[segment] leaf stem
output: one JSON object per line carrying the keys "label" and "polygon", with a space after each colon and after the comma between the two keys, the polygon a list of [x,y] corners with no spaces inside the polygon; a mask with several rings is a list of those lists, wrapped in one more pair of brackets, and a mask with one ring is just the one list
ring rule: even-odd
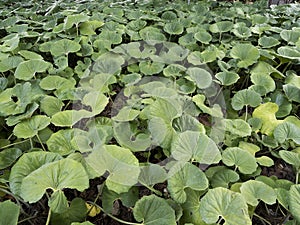
{"label": "leaf stem", "polygon": [[49,225],[50,224],[51,212],[51,208],[49,208],[47,219],[46,224],[44,225]]}
{"label": "leaf stem", "polygon": [[120,219],[110,214],[105,212],[105,211],[102,207],[95,203],[93,203],[89,201],[88,202],[88,203],[93,204],[97,207],[101,209],[101,211],[104,211],[102,212],[118,222],[129,225],[143,225],[143,223],[138,223],[128,222]]}
{"label": "leaf stem", "polygon": [[268,225],[272,225],[269,221],[260,216],[255,213],[253,215],[255,216],[265,223],[270,224]]}
{"label": "leaf stem", "polygon": [[36,134],[36,136],[40,143],[42,147],[43,151],[47,151],[46,150],[38,134]]}
{"label": "leaf stem", "polygon": [[18,221],[18,224],[20,224],[24,222],[28,221],[37,217],[37,215],[36,215],[29,217],[22,220]]}
{"label": "leaf stem", "polygon": [[2,146],[0,149],[4,149],[15,145],[23,143],[29,140],[26,140],[28,139],[21,141],[9,144],[5,146]]}
{"label": "leaf stem", "polygon": [[246,105],[245,108],[245,122],[247,122],[248,110],[248,105]]}
{"label": "leaf stem", "polygon": [[297,171],[296,176],[295,184],[297,185],[299,181],[299,175],[300,171]]}

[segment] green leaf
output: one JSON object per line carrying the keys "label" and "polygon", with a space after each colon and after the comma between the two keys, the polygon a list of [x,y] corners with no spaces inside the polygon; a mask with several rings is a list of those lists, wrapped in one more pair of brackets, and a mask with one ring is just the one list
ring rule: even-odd
{"label": "green leaf", "polygon": [[279,154],[282,159],[289,164],[293,165],[295,167],[296,171],[299,171],[300,169],[300,154],[295,152],[283,150],[282,150],[278,152],[280,153]]}
{"label": "green leaf", "polygon": [[208,186],[208,181],[205,175],[199,168],[194,165],[190,163],[185,163],[179,162],[179,163],[172,167],[168,174],[169,178],[168,179],[168,189],[170,193],[170,194],[175,201],[179,203],[183,203],[185,202],[187,198],[185,190],[186,188],[190,188],[194,190],[204,190],[209,187]]}
{"label": "green leaf", "polygon": [[[124,58],[119,55],[108,53],[106,53],[98,58],[95,62],[92,70],[101,75],[102,74],[108,74],[113,75],[117,73],[121,70],[121,67],[124,62]],[[105,82],[107,82],[111,76],[106,77]]]}
{"label": "green leaf", "polygon": [[72,15],[68,15],[65,19],[64,24],[64,29],[70,29],[74,24],[77,28],[79,24],[79,23],[87,21],[89,18],[89,16],[82,14],[70,14]]}
{"label": "green leaf", "polygon": [[48,163],[56,161],[61,159],[62,158],[59,154],[48,152],[44,152],[38,151],[40,152],[32,152],[23,154],[13,167],[12,167],[9,179],[10,190],[15,194],[19,196],[21,191],[21,185],[23,178],[24,178],[42,166],[47,164]]}
{"label": "green leaf", "polygon": [[250,77],[252,83],[258,86],[261,86],[266,90],[262,93],[260,94],[264,95],[268,93],[271,92],[273,92],[275,90],[276,86],[275,87],[275,82],[270,75],[266,74],[264,74],[252,73]]}
{"label": "green leaf", "polygon": [[62,39],[55,42],[51,45],[50,50],[51,54],[56,57],[60,56],[67,55],[70,53],[77,52],[80,50],[81,46],[81,45],[74,41],[66,39]]}
{"label": "green leaf", "polygon": [[92,35],[96,34],[95,30],[101,27],[104,23],[104,22],[96,20],[91,20],[93,21],[87,21],[80,24],[79,29],[81,34],[84,35]]}
{"label": "green leaf", "polygon": [[163,71],[164,65],[163,63],[157,62],[144,61],[139,63],[139,67],[141,72],[146,75],[151,75],[158,74]]}
{"label": "green leaf", "polygon": [[11,165],[22,155],[22,151],[18,148],[7,148],[9,149],[5,149],[0,152],[0,169],[4,169]]}
{"label": "green leaf", "polygon": [[209,26],[209,30],[213,33],[221,33],[230,31],[233,27],[233,23],[230,21],[219,21],[221,22],[217,22]]}
{"label": "green leaf", "polygon": [[150,164],[141,167],[141,171],[139,175],[139,182],[141,182],[141,184],[145,184],[149,186],[153,186],[155,184],[159,183],[163,183],[167,178],[167,174],[165,170],[160,166],[156,164]]}
{"label": "green leaf", "polygon": [[283,57],[286,58],[294,60],[300,60],[300,52],[298,48],[287,46],[282,46],[277,49],[278,54]]}
{"label": "green leaf", "polygon": [[251,35],[251,30],[246,26],[242,23],[242,25],[238,24],[236,24],[234,25],[234,29],[231,31],[238,37],[244,39],[249,38]]}
{"label": "green leaf", "polygon": [[250,136],[252,131],[250,126],[248,123],[241,119],[224,119],[225,125],[225,130],[229,132],[233,135],[236,135],[241,137]]}
{"label": "green leaf", "polygon": [[207,88],[211,85],[212,81],[212,78],[210,73],[206,70],[201,68],[195,67],[190,67],[186,72],[193,81],[195,81],[198,88],[203,89]]}
{"label": "green leaf", "polygon": [[123,205],[127,207],[133,207],[138,200],[139,198],[138,194],[139,191],[137,187],[134,187],[130,188],[128,192],[121,193],[119,194],[108,189],[107,186],[104,186],[102,192],[102,204],[103,208],[106,213],[113,213],[114,209],[114,202],[117,200],[121,200]]}
{"label": "green leaf", "polygon": [[275,115],[278,110],[279,106],[275,103],[268,102],[263,104],[262,104],[255,109],[252,114],[253,118],[257,118],[261,120],[262,121],[262,125],[261,132],[264,134],[271,135],[276,127],[282,122],[278,120],[277,120]]}
{"label": "green leaf", "polygon": [[230,166],[234,166],[239,169],[240,172],[244,174],[250,174],[256,171],[257,167],[256,160],[254,156],[252,155],[247,151],[237,147],[229,147],[224,150],[222,156],[222,160],[225,165]]}
{"label": "green leaf", "polygon": [[81,109],[82,110],[67,110],[58,112],[52,116],[51,121],[51,123],[55,125],[55,126],[66,127],[71,127],[82,119],[85,118],[92,117],[93,115],[89,111]]}
{"label": "green leaf", "polygon": [[215,223],[219,221],[220,217],[225,220],[225,224],[243,224],[250,225],[252,224],[248,214],[248,208],[247,204],[241,194],[221,187],[217,187],[219,188],[210,189],[206,194],[201,200],[200,209],[200,213],[202,218],[205,222],[210,224]]}
{"label": "green leaf", "polygon": [[292,123],[288,122],[283,122],[285,123],[280,124],[275,128],[274,132],[274,136],[276,140],[280,143],[282,143],[286,141],[287,140],[293,140],[296,144],[300,144],[300,139],[299,135],[300,131],[300,127],[299,127]]}
{"label": "green leaf", "polygon": [[23,58],[19,56],[13,56],[3,59],[1,59],[0,64],[0,72],[5,72],[15,68],[21,63],[25,60],[21,59]]}
{"label": "green leaf", "polygon": [[39,73],[44,72],[49,68],[51,64],[48,62],[42,60],[36,59],[32,59],[32,60],[21,62],[18,66],[14,74],[15,78],[26,81],[31,79],[31,78],[35,76],[36,73]]}
{"label": "green leaf", "polygon": [[256,160],[259,165],[263,166],[270,167],[274,165],[274,162],[270,157],[266,156],[260,156],[262,157],[257,157]]}
{"label": "green leaf", "polygon": [[161,225],[176,225],[175,214],[174,210],[169,205],[165,200],[154,195],[149,195],[151,196],[145,196],[140,199],[136,204],[133,210],[134,216],[134,218],[138,221],[142,222],[143,225],[148,225],[152,224]]}
{"label": "green leaf", "polygon": [[198,94],[194,96],[193,95],[192,99],[195,104],[205,113],[206,113],[214,117],[223,118],[223,114],[221,109],[219,105],[214,105],[211,107],[206,106],[205,103],[204,104],[206,98],[205,95],[199,94]]}
{"label": "green leaf", "polygon": [[191,131],[185,131],[185,132],[178,134],[175,138],[172,143],[171,150],[172,156],[177,160],[182,162],[185,161],[190,161],[190,160],[209,165],[211,164],[218,163],[221,159],[221,155],[219,150],[216,144],[205,134],[199,132]]}
{"label": "green leaf", "polygon": [[45,113],[49,116],[52,116],[58,112],[60,112],[64,104],[61,100],[55,97],[51,96],[46,96],[41,100],[40,105],[40,107],[41,111]]}
{"label": "green leaf", "polygon": [[93,150],[92,153],[87,156],[86,161],[98,174],[103,175],[107,171],[110,173],[106,181],[106,184],[109,189],[118,193],[127,192],[131,186],[137,183],[140,170],[138,161],[129,149],[124,148],[113,145],[105,145]]}
{"label": "green leaf", "polygon": [[50,118],[46,116],[42,115],[38,115],[31,117],[31,118],[21,122],[14,127],[13,133],[19,138],[30,138],[36,136],[38,133],[38,131],[42,130],[47,127],[50,123]]}
{"label": "green leaf", "polygon": [[42,166],[36,170],[31,173],[22,180],[21,188],[21,192],[20,194],[22,198],[30,203],[36,202],[41,199],[47,189],[50,188],[55,191],[60,190],[67,188],[77,189],[78,191],[82,191],[89,187],[89,181],[88,176],[83,166],[79,163],[73,160],[69,159],[61,159],[61,160],[49,163]]}
{"label": "green leaf", "polygon": [[289,205],[290,211],[294,218],[299,222],[300,222],[300,217],[299,213],[300,207],[300,184],[296,184],[296,185],[291,186],[291,188],[289,192]]}
{"label": "green leaf", "polygon": [[128,148],[132,151],[134,152],[147,150],[151,145],[151,138],[150,134],[137,129],[135,126],[130,126],[132,125],[128,122],[114,122],[113,124],[114,134],[117,141],[121,146]]}
{"label": "green leaf", "polygon": [[18,53],[26,59],[29,60],[34,59],[39,60],[43,60],[43,57],[40,55],[34,52],[26,50],[22,50],[18,52]]}
{"label": "green leaf", "polygon": [[76,136],[81,134],[81,132],[77,132],[77,130],[71,129],[64,129],[60,130],[55,133],[53,133],[47,141],[46,143],[49,151],[53,152],[58,153],[61,155],[68,155],[73,152],[75,151],[75,150],[71,142],[72,138]]}
{"label": "green leaf", "polygon": [[280,43],[276,38],[272,37],[263,36],[259,38],[258,41],[259,45],[260,45],[264,48],[271,48],[280,44]]}
{"label": "green leaf", "polygon": [[68,203],[67,199],[62,190],[58,190],[53,193],[52,194],[48,202],[48,207],[49,205],[50,209],[53,213],[57,213],[61,214],[65,212],[68,208]]}
{"label": "green leaf", "polygon": [[269,205],[272,205],[276,203],[277,196],[276,193],[273,188],[272,188],[266,184],[260,181],[250,180],[248,180],[242,184],[240,188],[242,196],[244,197],[247,203],[253,206],[257,206],[259,203],[258,199],[264,202]]}
{"label": "green leaf", "polygon": [[200,31],[196,33],[195,32],[194,38],[202,43],[206,44],[210,44],[209,43],[212,39],[212,37],[207,31],[203,30],[201,31]]}
{"label": "green leaf", "polygon": [[184,29],[183,25],[181,23],[177,22],[170,22],[165,24],[163,29],[165,29],[163,30],[169,34],[174,35],[178,35],[182,33],[183,33]]}
{"label": "green leaf", "polygon": [[237,73],[228,71],[222,71],[224,72],[220,72],[215,75],[216,78],[220,81],[222,85],[227,86],[231,85],[237,82],[240,77]]}
{"label": "green leaf", "polygon": [[238,91],[234,96],[233,96],[231,104],[234,110],[240,110],[245,106],[251,105],[249,106],[254,107],[255,107],[259,105],[261,103],[262,99],[259,94],[254,91],[246,89]]}
{"label": "green leaf", "polygon": [[51,223],[52,225],[71,224],[71,223],[76,221],[79,222],[84,221],[85,217],[86,218],[87,211],[86,203],[83,199],[79,198],[74,198],[71,202],[69,208],[68,206],[67,210],[62,213],[52,213],[51,216]]}
{"label": "green leaf", "polygon": [[240,68],[246,68],[255,63],[260,56],[259,51],[256,47],[250,44],[236,44],[232,49],[230,53],[230,56],[235,59],[239,59],[238,60],[237,66]]}
{"label": "green leaf", "polygon": [[294,44],[299,40],[300,36],[300,30],[293,29],[291,30],[282,30],[280,33],[281,38],[283,39],[290,44]]}
{"label": "green leaf", "polygon": [[43,78],[39,84],[42,89],[45,90],[65,90],[73,88],[75,86],[76,82],[73,78],[68,79],[56,75],[53,75]]}
{"label": "green leaf", "polygon": [[299,88],[292,84],[285,84],[287,85],[283,85],[283,89],[287,97],[290,101],[294,101],[300,103],[300,88]]}
{"label": "green leaf", "polygon": [[17,225],[18,223],[18,219],[20,211],[20,207],[14,203],[9,200],[2,202],[0,202],[0,219],[1,217],[0,225]]}
{"label": "green leaf", "polygon": [[226,168],[215,172],[211,178],[209,179],[212,187],[214,188],[217,187],[221,187],[228,188],[230,183],[234,183],[238,181],[240,177],[239,177],[238,173],[232,170]]}

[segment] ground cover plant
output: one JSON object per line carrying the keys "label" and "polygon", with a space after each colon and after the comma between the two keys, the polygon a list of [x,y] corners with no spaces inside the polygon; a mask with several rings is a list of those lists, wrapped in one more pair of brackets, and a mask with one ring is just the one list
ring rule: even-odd
{"label": "ground cover plant", "polygon": [[33,2],[0,1],[0,44],[0,221],[0,225],[29,224],[86,224],[200,225],[210,224],[300,224],[300,186],[299,182],[300,164],[300,9],[299,4],[292,4],[266,7],[266,2],[256,2],[252,4],[208,1],[127,1],[79,1]]}

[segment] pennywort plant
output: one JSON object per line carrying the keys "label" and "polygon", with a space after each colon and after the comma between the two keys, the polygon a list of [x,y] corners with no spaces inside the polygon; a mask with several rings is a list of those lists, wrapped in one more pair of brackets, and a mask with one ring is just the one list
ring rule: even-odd
{"label": "pennywort plant", "polygon": [[35,224],[96,224],[98,220],[110,218],[123,224],[195,224],[299,224],[300,123],[300,78],[299,74],[300,52],[299,4],[272,6],[269,10],[257,2],[252,4],[206,1],[171,1],[166,4],[161,1],[57,1],[53,3],[4,1],[0,6],[0,124],[0,224],[30,223]]}

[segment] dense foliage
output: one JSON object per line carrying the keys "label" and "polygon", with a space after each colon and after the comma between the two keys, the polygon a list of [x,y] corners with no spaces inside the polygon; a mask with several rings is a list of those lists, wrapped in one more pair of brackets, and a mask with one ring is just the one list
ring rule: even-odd
{"label": "dense foliage", "polygon": [[300,208],[300,108],[300,8],[297,4],[273,6],[268,10],[263,2],[249,4],[208,1],[141,1],[109,1],[84,1],[22,2],[3,1],[0,5],[1,18],[0,25],[0,122],[0,225],[25,224],[104,224],[108,218],[127,224],[159,225],[192,224],[298,224]]}

